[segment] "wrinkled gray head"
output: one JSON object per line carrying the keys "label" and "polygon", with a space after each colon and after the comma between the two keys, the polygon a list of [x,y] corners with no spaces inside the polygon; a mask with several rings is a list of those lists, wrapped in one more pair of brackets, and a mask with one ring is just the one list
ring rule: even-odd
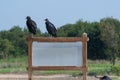
{"label": "wrinkled gray head", "polygon": [[29,16],[27,16],[26,19],[31,19],[31,17]]}
{"label": "wrinkled gray head", "polygon": [[47,17],[45,20],[45,21],[49,21]]}

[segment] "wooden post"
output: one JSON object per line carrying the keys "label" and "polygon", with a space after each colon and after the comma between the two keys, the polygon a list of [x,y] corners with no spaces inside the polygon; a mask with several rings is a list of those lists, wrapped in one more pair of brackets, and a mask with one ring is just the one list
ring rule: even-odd
{"label": "wooden post", "polygon": [[84,67],[83,72],[83,80],[87,80],[87,41],[90,39],[88,38],[86,33],[83,33],[82,39],[83,38],[82,42],[83,46],[83,51],[82,49],[83,53],[83,69]]}
{"label": "wooden post", "polygon": [[87,72],[85,71],[83,71],[83,80],[87,80]]}
{"label": "wooden post", "polygon": [[32,80],[32,38],[31,40],[32,36],[30,33],[28,36],[28,80]]}

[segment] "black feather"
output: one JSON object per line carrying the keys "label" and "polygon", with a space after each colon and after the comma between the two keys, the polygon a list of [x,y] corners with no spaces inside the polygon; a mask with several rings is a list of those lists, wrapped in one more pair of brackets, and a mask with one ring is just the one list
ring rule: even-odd
{"label": "black feather", "polygon": [[99,77],[98,78],[95,74],[95,77],[100,79],[101,80],[113,80],[111,78],[107,76]]}
{"label": "black feather", "polygon": [[34,21],[28,16],[25,18],[27,19],[26,24],[28,29],[30,33],[35,34],[36,34],[37,25],[35,21]]}
{"label": "black feather", "polygon": [[45,21],[46,28],[49,34],[53,36],[53,37],[57,37],[57,30],[54,25],[55,24],[53,24],[47,19],[45,19],[46,23]]}

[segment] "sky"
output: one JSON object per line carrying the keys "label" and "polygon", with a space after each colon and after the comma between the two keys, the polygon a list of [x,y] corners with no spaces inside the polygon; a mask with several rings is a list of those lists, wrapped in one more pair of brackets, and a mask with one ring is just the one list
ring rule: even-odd
{"label": "sky", "polygon": [[12,28],[14,26],[19,26],[22,28],[26,27],[26,16],[30,16],[37,24],[37,26],[42,32],[46,32],[45,24],[44,19],[47,18],[58,28],[66,24],[70,23],[72,24],[79,20],[87,21],[92,22],[97,21],[101,21],[99,20],[108,17],[112,17],[117,19],[120,20],[120,0],[0,0],[0,30],[8,30]]}

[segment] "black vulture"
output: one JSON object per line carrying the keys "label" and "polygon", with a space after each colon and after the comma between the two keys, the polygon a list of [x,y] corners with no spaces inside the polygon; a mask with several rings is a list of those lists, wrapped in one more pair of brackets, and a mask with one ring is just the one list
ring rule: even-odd
{"label": "black vulture", "polygon": [[32,20],[30,16],[27,16],[26,19],[27,19],[26,24],[29,31],[31,33],[35,35],[36,33],[37,26],[36,22]]}
{"label": "black vulture", "polygon": [[46,18],[45,21],[46,28],[49,34],[54,37],[57,37],[57,31],[54,25]]}
{"label": "black vulture", "polygon": [[107,76],[100,77],[94,76],[97,78],[99,78],[99,80],[113,80],[111,78]]}

